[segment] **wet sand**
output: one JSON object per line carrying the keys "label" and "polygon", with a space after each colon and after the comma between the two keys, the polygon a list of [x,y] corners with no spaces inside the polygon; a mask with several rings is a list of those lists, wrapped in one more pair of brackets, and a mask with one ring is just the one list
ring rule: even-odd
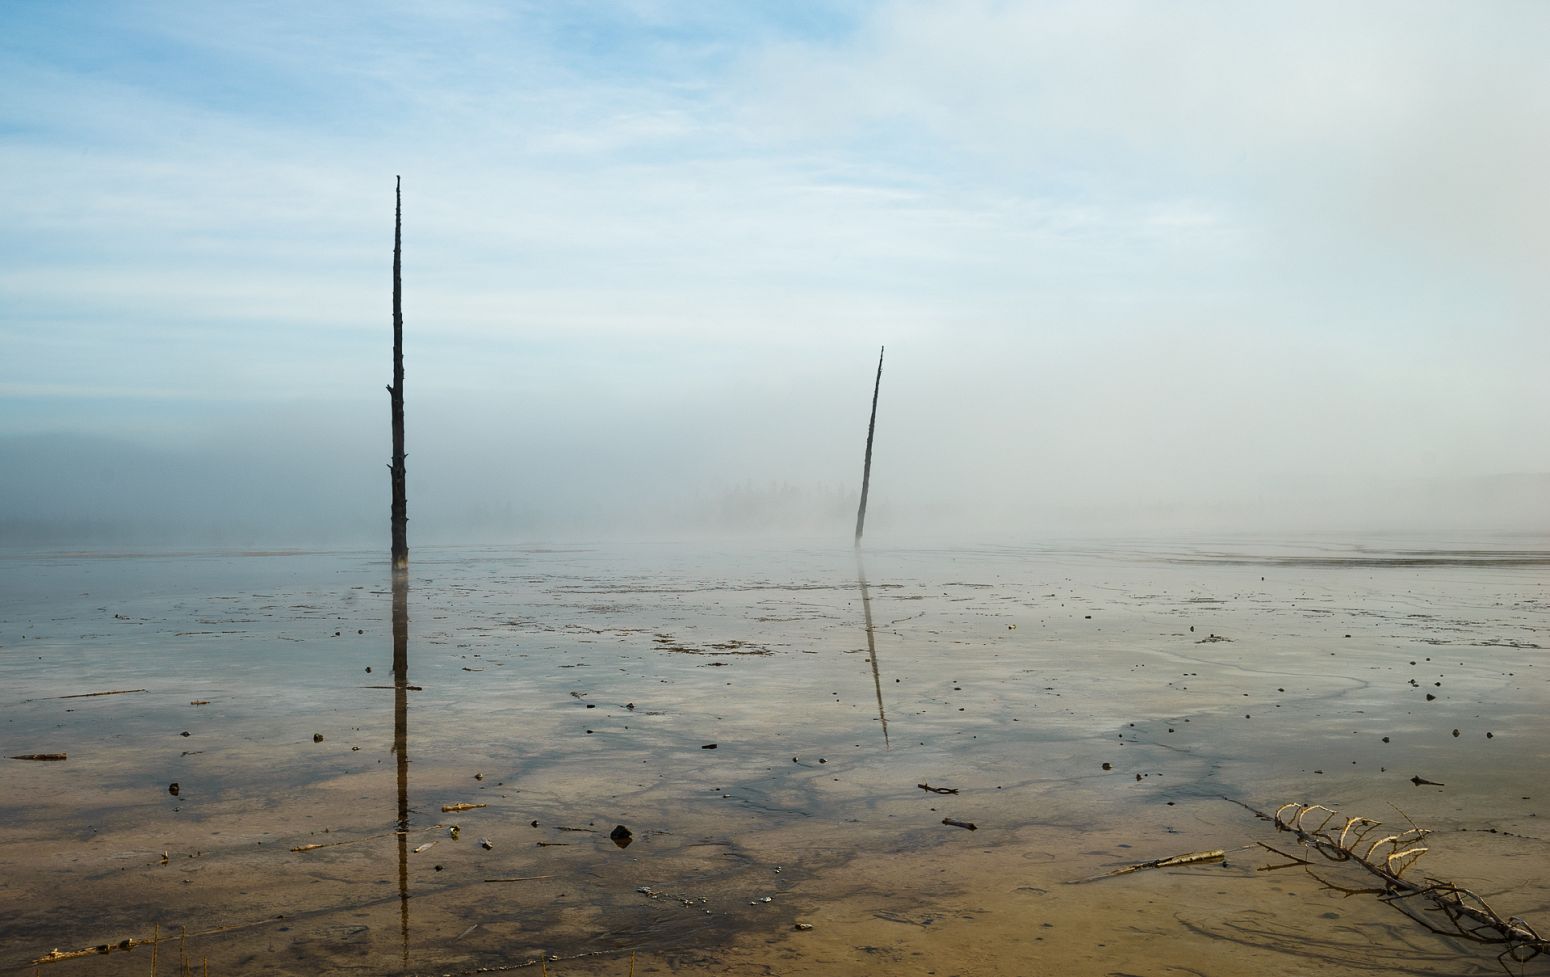
{"label": "wet sand", "polygon": [[[1434,830],[1417,871],[1472,887],[1500,910],[1550,931],[1550,832],[1539,813],[1550,797],[1550,548],[1543,541],[1297,545],[1240,541],[1207,545],[1143,544],[869,551],[862,569],[849,549],[720,549],[683,545],[416,551],[397,636],[386,562],[379,554],[8,554],[0,559],[0,754],[67,753],[63,763],[0,759],[0,970],[28,971],[42,954],[162,934],[160,967],[176,967],[180,932],[189,958],[216,973],[463,973],[530,966],[570,975],[643,973],[1260,974],[1270,971],[1399,974],[1500,973],[1499,947],[1432,933],[1375,895],[1349,863],[1264,870],[1306,850],[1253,814],[1293,800]],[[44,965],[54,974],[145,973],[149,947]],[[1217,848],[1224,860],[1069,884],[1130,863]],[[632,832],[627,848],[609,839],[620,823]],[[1550,973],[1543,957],[1511,972]]]}

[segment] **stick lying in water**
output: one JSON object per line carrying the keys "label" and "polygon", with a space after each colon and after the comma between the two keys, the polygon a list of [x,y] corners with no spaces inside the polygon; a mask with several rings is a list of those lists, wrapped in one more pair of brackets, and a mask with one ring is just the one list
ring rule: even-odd
{"label": "stick lying in water", "polygon": [[1216,849],[1188,853],[1126,865],[1112,871],[1081,879],[1069,880],[1067,884],[1080,884],[1128,874],[1141,870],[1166,868],[1221,861],[1225,854],[1224,850]]}
{"label": "stick lying in water", "polygon": [[144,688],[135,689],[104,691],[67,695],[55,697],[61,699],[67,699],[116,695],[147,692]]}
{"label": "stick lying in water", "polygon": [[35,761],[63,761],[67,760],[67,753],[45,753],[43,754],[32,754],[14,755],[8,758],[13,759]]}
{"label": "stick lying in water", "polygon": [[938,794],[958,794],[960,790],[955,788],[933,787],[926,783],[921,783],[916,786],[926,791]]}

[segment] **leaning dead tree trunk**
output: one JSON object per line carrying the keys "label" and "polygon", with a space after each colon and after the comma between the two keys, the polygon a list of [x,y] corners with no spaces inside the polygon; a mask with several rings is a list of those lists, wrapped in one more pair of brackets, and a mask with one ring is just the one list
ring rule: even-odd
{"label": "leaning dead tree trunk", "polygon": [[401,257],[401,177],[395,185],[395,241],[393,263],[393,320],[394,342],[393,384],[387,388],[390,395],[393,455],[390,465],[392,489],[391,514],[391,559],[394,572],[406,571],[408,566],[407,527],[407,508],[405,484],[405,470],[403,388],[404,377],[402,347],[403,321],[402,312]]}
{"label": "leaning dead tree trunk", "polygon": [[863,479],[855,533],[855,546],[859,547],[862,539],[868,499],[870,474],[878,399],[885,347],[881,347],[875,383],[864,458]]}

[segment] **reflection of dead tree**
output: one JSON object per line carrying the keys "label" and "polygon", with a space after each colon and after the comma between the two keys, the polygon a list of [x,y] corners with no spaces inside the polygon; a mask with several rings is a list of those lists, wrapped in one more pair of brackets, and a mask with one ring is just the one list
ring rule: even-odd
{"label": "reflection of dead tree", "polygon": [[[873,674],[880,721],[885,741],[885,750],[891,749],[882,689],[875,637],[875,631],[871,609],[870,593],[860,553],[858,549],[857,559],[858,583],[860,587],[864,614],[868,658]],[[859,544],[859,534],[856,542]]]}
{"label": "reflection of dead tree", "polygon": [[[1272,816],[1254,810],[1258,817],[1273,822],[1278,830],[1292,832],[1301,843],[1335,862],[1354,862],[1379,880],[1379,887],[1356,891],[1319,879],[1327,887],[1351,894],[1371,892],[1434,932],[1477,942],[1506,946],[1499,958],[1524,963],[1550,950],[1550,941],[1519,916],[1503,917],[1479,895],[1457,884],[1431,878],[1416,880],[1404,876],[1429,849],[1419,843],[1429,832],[1412,824],[1408,829],[1393,834],[1381,831],[1381,822],[1363,817],[1345,817],[1323,805],[1290,803],[1278,807]],[[1287,864],[1266,867],[1272,869],[1310,865],[1308,861],[1267,846],[1269,850],[1292,860]],[[1439,912],[1446,923],[1434,926]]]}

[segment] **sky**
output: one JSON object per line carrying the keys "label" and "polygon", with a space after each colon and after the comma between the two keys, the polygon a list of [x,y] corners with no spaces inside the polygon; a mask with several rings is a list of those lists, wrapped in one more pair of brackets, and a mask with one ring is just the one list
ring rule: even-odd
{"label": "sky", "polygon": [[8,195],[0,233],[0,543],[386,544],[393,189],[403,179],[410,544],[760,532],[849,538],[879,347],[886,345],[868,538],[1214,531],[1550,530],[1550,192],[1549,5],[1541,3],[934,2],[261,2],[233,4],[16,0],[0,5],[0,170]]}

